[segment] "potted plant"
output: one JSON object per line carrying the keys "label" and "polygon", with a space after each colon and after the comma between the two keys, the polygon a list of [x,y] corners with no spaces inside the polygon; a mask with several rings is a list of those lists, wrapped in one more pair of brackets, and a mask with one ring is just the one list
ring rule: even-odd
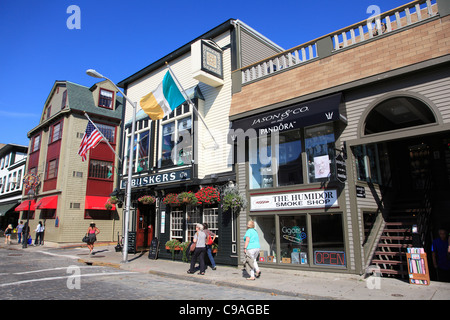
{"label": "potted plant", "polygon": [[216,188],[210,186],[202,188],[194,195],[197,197],[199,205],[200,204],[212,204],[219,203],[220,201],[220,195]]}
{"label": "potted plant", "polygon": [[225,212],[231,209],[233,213],[234,212],[239,212],[239,210],[246,207],[246,199],[244,195],[240,192],[236,186],[228,186],[223,192],[223,196],[222,207],[224,212]]}
{"label": "potted plant", "polygon": [[176,239],[172,239],[172,240],[167,241],[165,245],[166,247],[166,249],[170,250],[170,251],[172,254],[172,260],[176,259],[175,258],[175,250],[179,250],[180,248],[180,241]]}
{"label": "potted plant", "polygon": [[111,210],[113,206],[109,201],[109,200],[105,203],[105,207],[107,210]]}
{"label": "potted plant", "polygon": [[163,198],[163,203],[167,205],[174,206],[179,206],[181,203],[178,198],[178,195],[175,193],[168,193],[164,199]]}
{"label": "potted plant", "polygon": [[112,196],[109,198],[109,202],[112,204],[117,204],[119,200],[118,199],[116,196]]}
{"label": "potted plant", "polygon": [[188,205],[196,205],[198,204],[198,200],[194,193],[190,192],[183,192],[179,194],[178,195],[178,200],[182,202],[181,203]]}
{"label": "potted plant", "polygon": [[182,261],[187,262],[189,262],[187,255],[187,249],[190,245],[190,242],[189,242],[185,241],[187,242],[182,242],[179,246],[181,249],[183,254],[182,259]]}
{"label": "potted plant", "polygon": [[138,198],[138,201],[142,203],[143,204],[151,204],[155,203],[156,200],[155,197],[154,197],[150,195],[145,195]]}

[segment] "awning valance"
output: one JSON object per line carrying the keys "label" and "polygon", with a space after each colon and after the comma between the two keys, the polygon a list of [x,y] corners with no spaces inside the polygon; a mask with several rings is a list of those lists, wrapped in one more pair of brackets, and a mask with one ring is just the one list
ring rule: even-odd
{"label": "awning valance", "polygon": [[41,199],[40,199],[36,205],[36,209],[55,209],[57,208],[58,196],[49,196]]}
{"label": "awning valance", "polygon": [[301,128],[313,125],[327,122],[340,120],[339,106],[341,101],[342,94],[339,93],[328,96],[278,109],[256,115],[233,121],[231,129],[241,129],[245,132],[249,129],[254,129],[257,135],[263,135],[278,131],[286,131],[292,129]]}
{"label": "awning valance", "polygon": [[[15,211],[28,211],[30,209],[30,211],[34,211],[36,206],[36,203],[34,199],[32,200],[27,200],[23,201],[20,205],[15,208]],[[31,202],[30,208],[29,207],[29,203]]]}
{"label": "awning valance", "polygon": [[[85,201],[85,210],[106,210],[105,205],[108,201],[109,197],[97,196],[86,196]],[[112,204],[112,209],[110,210],[116,210],[116,208],[114,204]]]}

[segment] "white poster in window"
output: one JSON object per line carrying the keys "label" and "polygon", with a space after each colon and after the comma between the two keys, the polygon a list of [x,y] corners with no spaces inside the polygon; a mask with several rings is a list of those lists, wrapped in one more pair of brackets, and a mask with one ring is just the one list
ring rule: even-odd
{"label": "white poster in window", "polygon": [[315,177],[316,179],[321,178],[326,178],[329,176],[330,172],[330,163],[328,155],[326,155],[322,156],[314,157],[314,169]]}
{"label": "white poster in window", "polygon": [[165,233],[165,211],[161,211],[161,231],[159,232],[164,233]]}

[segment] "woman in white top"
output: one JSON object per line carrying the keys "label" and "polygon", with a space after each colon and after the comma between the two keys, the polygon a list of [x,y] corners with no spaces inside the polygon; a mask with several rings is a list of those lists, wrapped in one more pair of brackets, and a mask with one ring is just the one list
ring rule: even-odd
{"label": "woman in white top", "polygon": [[35,242],[34,245],[43,245],[43,241],[44,229],[45,229],[42,223],[42,221],[39,221],[39,223],[36,228],[35,230],[36,234]]}

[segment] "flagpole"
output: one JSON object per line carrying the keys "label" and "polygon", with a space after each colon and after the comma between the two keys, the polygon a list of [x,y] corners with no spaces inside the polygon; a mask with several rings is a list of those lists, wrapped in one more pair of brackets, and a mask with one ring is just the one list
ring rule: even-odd
{"label": "flagpole", "polygon": [[97,130],[105,141],[109,147],[120,161],[122,164],[122,160],[117,154],[106,138],[104,136],[102,133],[95,124],[90,118],[86,112],[84,112],[85,117],[88,119]]}
{"label": "flagpole", "polygon": [[188,103],[192,105],[193,109],[199,118],[200,118],[208,132],[214,141],[215,145],[215,149],[216,149],[220,147],[218,143],[216,141],[214,137],[210,131],[208,127],[200,113],[198,111],[194,104],[189,97],[182,86],[173,72],[170,67],[170,66],[168,62],[165,62],[168,69],[170,73],[174,79],[177,84],[177,85],[182,92],[188,102]]}

